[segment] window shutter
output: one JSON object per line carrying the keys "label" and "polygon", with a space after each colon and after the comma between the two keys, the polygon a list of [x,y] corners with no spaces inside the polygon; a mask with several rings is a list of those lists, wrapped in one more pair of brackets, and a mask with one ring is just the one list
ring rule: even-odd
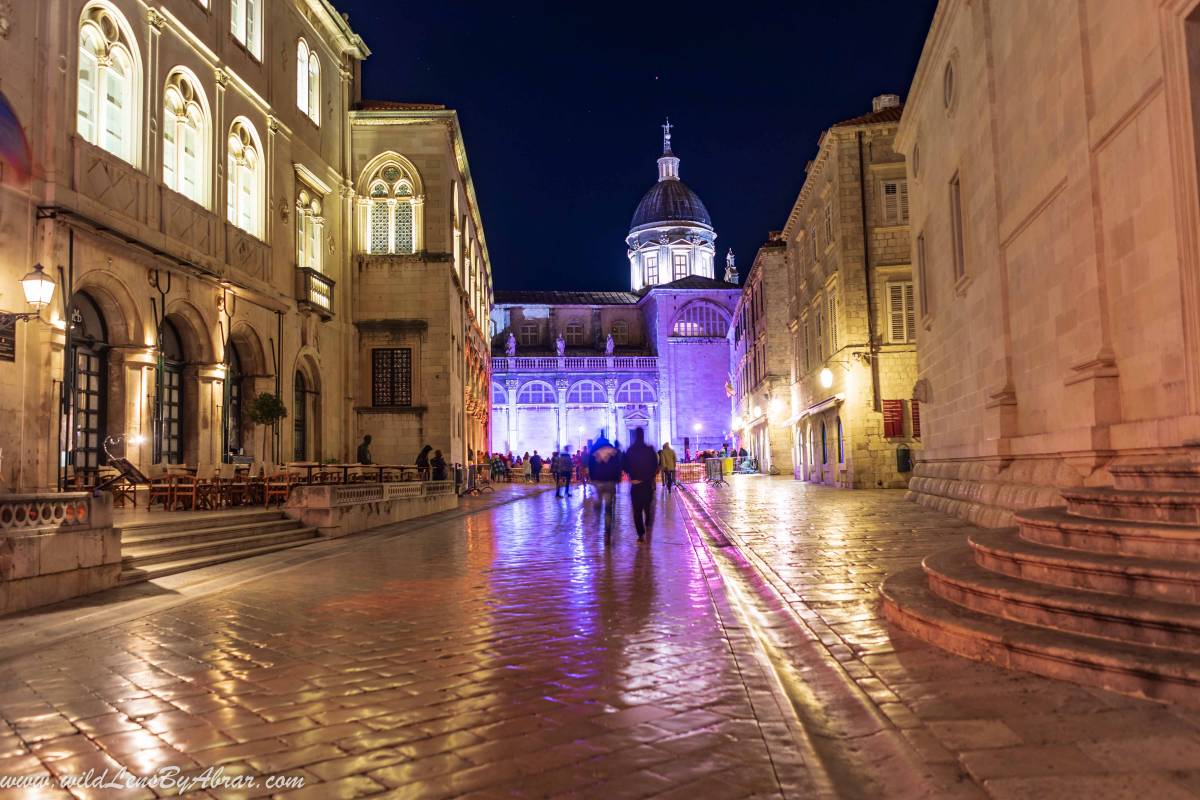
{"label": "window shutter", "polygon": [[904,291],[905,321],[905,330],[906,340],[911,342],[915,341],[916,333],[914,294],[914,288],[912,282],[903,283]]}
{"label": "window shutter", "polygon": [[905,323],[904,290],[904,284],[897,282],[890,282],[888,286],[888,301],[891,342],[904,342],[906,330]]}
{"label": "window shutter", "polygon": [[893,223],[898,220],[899,210],[898,183],[889,181],[882,184],[883,192],[883,218],[885,223]]}
{"label": "window shutter", "polygon": [[909,211],[908,198],[907,181],[900,181],[898,185],[899,187],[899,221],[903,223],[907,223],[909,219]]}
{"label": "window shutter", "polygon": [[827,311],[830,347],[830,352],[834,353],[839,349],[838,338],[836,292],[836,287],[830,286],[827,296]]}
{"label": "window shutter", "polygon": [[884,438],[898,438],[903,436],[903,400],[883,400],[884,432]]}
{"label": "window shutter", "polygon": [[910,409],[912,429],[912,437],[915,439],[921,439],[920,410],[920,402],[914,399],[910,401]]}

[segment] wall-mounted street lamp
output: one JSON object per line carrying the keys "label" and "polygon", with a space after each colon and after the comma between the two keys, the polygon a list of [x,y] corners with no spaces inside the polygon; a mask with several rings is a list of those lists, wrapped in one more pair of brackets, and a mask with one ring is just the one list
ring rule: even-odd
{"label": "wall-mounted street lamp", "polygon": [[53,297],[56,283],[45,271],[40,262],[27,274],[20,281],[26,301],[34,310],[30,312],[6,312],[0,311],[0,323],[7,324],[17,321],[27,321],[39,318],[42,309],[50,303]]}
{"label": "wall-mounted street lamp", "polygon": [[833,383],[833,373],[827,366],[820,371],[819,376],[821,386],[826,389],[831,388]]}

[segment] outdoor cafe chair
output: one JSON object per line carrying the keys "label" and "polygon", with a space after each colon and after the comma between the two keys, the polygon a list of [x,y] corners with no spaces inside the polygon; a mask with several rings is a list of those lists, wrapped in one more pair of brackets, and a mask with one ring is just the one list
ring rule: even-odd
{"label": "outdoor cafe chair", "polygon": [[149,479],[149,490],[147,502],[147,510],[152,509],[155,503],[161,503],[164,510],[168,510],[174,505],[174,477],[164,473]]}
{"label": "outdoor cafe chair", "polygon": [[286,503],[292,484],[289,480],[287,472],[278,472],[266,477],[264,484],[264,507],[268,507],[277,501],[281,506]]}

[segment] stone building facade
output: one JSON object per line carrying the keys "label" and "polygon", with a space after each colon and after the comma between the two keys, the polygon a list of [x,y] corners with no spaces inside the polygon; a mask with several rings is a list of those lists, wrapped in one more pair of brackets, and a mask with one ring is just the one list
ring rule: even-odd
{"label": "stone building facade", "polygon": [[[359,345],[355,354],[354,411],[358,435],[371,434],[374,459],[389,463],[411,463],[424,444],[442,450],[449,460],[462,462],[488,447],[490,347],[487,332],[493,292],[486,243],[457,115],[445,108],[386,102],[366,102],[350,115],[356,198],[353,315]],[[381,374],[408,363],[410,369],[408,397],[391,397],[381,383]],[[414,240],[396,241],[405,220],[398,211],[409,203]],[[391,252],[378,242],[391,234]]]}
{"label": "stone building facade", "polygon": [[904,157],[893,148],[893,138],[902,112],[898,96],[884,95],[874,99],[872,112],[836,124],[824,133],[783,231],[790,282],[788,322],[792,344],[790,417],[795,474],[798,479],[852,488],[903,486],[910,476],[901,454],[920,447],[920,403],[912,398],[916,372],[914,297],[910,262],[907,183]]}
{"label": "stone building facade", "polygon": [[[627,445],[634,428],[643,428],[649,443],[671,442],[681,453],[720,447],[730,436],[729,407],[725,390],[729,367],[728,328],[740,290],[735,283],[711,278],[715,230],[701,199],[679,180],[679,159],[671,152],[670,127],[664,126],[663,156],[658,160],[659,180],[645,194],[635,210],[626,242],[632,273],[630,292],[497,291],[492,316],[492,451],[519,454],[538,452],[543,455],[560,449],[577,450],[600,433]],[[664,265],[677,265],[665,281]],[[736,272],[727,269],[726,278],[736,279]]]}
{"label": "stone building facade", "polygon": [[733,391],[733,426],[737,447],[744,447],[758,462],[760,471],[793,472],[791,433],[786,425],[790,406],[792,345],[788,328],[789,279],[785,244],[781,232],[772,232],[767,242],[760,247],[743,286],[729,334],[732,357],[731,384]]}
{"label": "stone building facade", "polygon": [[1170,455],[1200,436],[1200,183],[1197,170],[1200,6],[1193,0],[1016,4],[943,0],[935,13],[896,139],[908,161],[920,317],[919,394],[925,398],[925,449],[910,489],[917,499],[988,525],[1008,525],[1013,508],[1062,503],[1056,488],[1110,483],[1107,466]]}
{"label": "stone building facade", "polygon": [[[200,0],[70,0],[11,5],[7,38],[0,40],[8,101],[29,137],[31,176],[5,163],[0,185],[0,308],[25,311],[18,280],[39,262],[56,283],[55,297],[38,318],[0,332],[0,412],[20,423],[0,428],[0,484],[6,492],[60,487],[107,461],[104,442],[148,472],[167,463],[187,463],[204,472],[238,454],[262,463],[351,458],[358,436],[372,430],[350,408],[370,404],[359,362],[362,274],[372,267],[362,259],[363,169],[376,154],[357,155],[350,112],[358,100],[360,65],[370,51],[328,2]],[[441,183],[470,183],[460,152],[423,175],[419,156],[411,196],[379,198],[411,206],[413,233],[388,245],[415,249],[425,238],[438,241],[438,252],[453,253],[450,190]],[[458,207],[473,220],[463,236],[478,262],[477,297],[461,301],[478,320],[487,317],[490,276],[471,191],[465,188]],[[449,371],[462,361],[464,381],[486,386],[486,361],[470,353],[469,326],[450,310],[458,334],[433,346],[464,351],[441,359]],[[281,396],[290,416],[272,431],[254,427],[244,407],[260,391]],[[465,457],[465,442],[482,439],[485,422],[474,418],[459,437],[444,440],[454,459]],[[462,149],[455,125],[443,119],[436,126],[448,152]],[[417,174],[430,192],[424,216]],[[463,407],[480,403],[464,390]],[[372,321],[393,314],[370,310]],[[411,460],[407,446],[393,455]],[[447,255],[444,273],[456,267]]]}

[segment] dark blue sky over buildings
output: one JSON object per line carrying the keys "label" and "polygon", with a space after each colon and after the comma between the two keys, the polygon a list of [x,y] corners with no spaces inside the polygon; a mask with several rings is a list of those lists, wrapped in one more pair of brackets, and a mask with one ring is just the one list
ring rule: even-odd
{"label": "dark blue sky over buildings", "polygon": [[715,223],[720,265],[729,246],[734,248],[743,275],[769,230],[782,228],[821,132],[833,122],[870,111],[871,97],[885,92],[906,95],[937,0],[877,0],[657,3],[392,2],[388,0],[333,0],[374,52],[364,66],[364,98],[443,103],[459,112],[498,288],[629,289],[624,240],[635,205],[656,178],[663,117],[670,115],[682,179],[703,198]]}

